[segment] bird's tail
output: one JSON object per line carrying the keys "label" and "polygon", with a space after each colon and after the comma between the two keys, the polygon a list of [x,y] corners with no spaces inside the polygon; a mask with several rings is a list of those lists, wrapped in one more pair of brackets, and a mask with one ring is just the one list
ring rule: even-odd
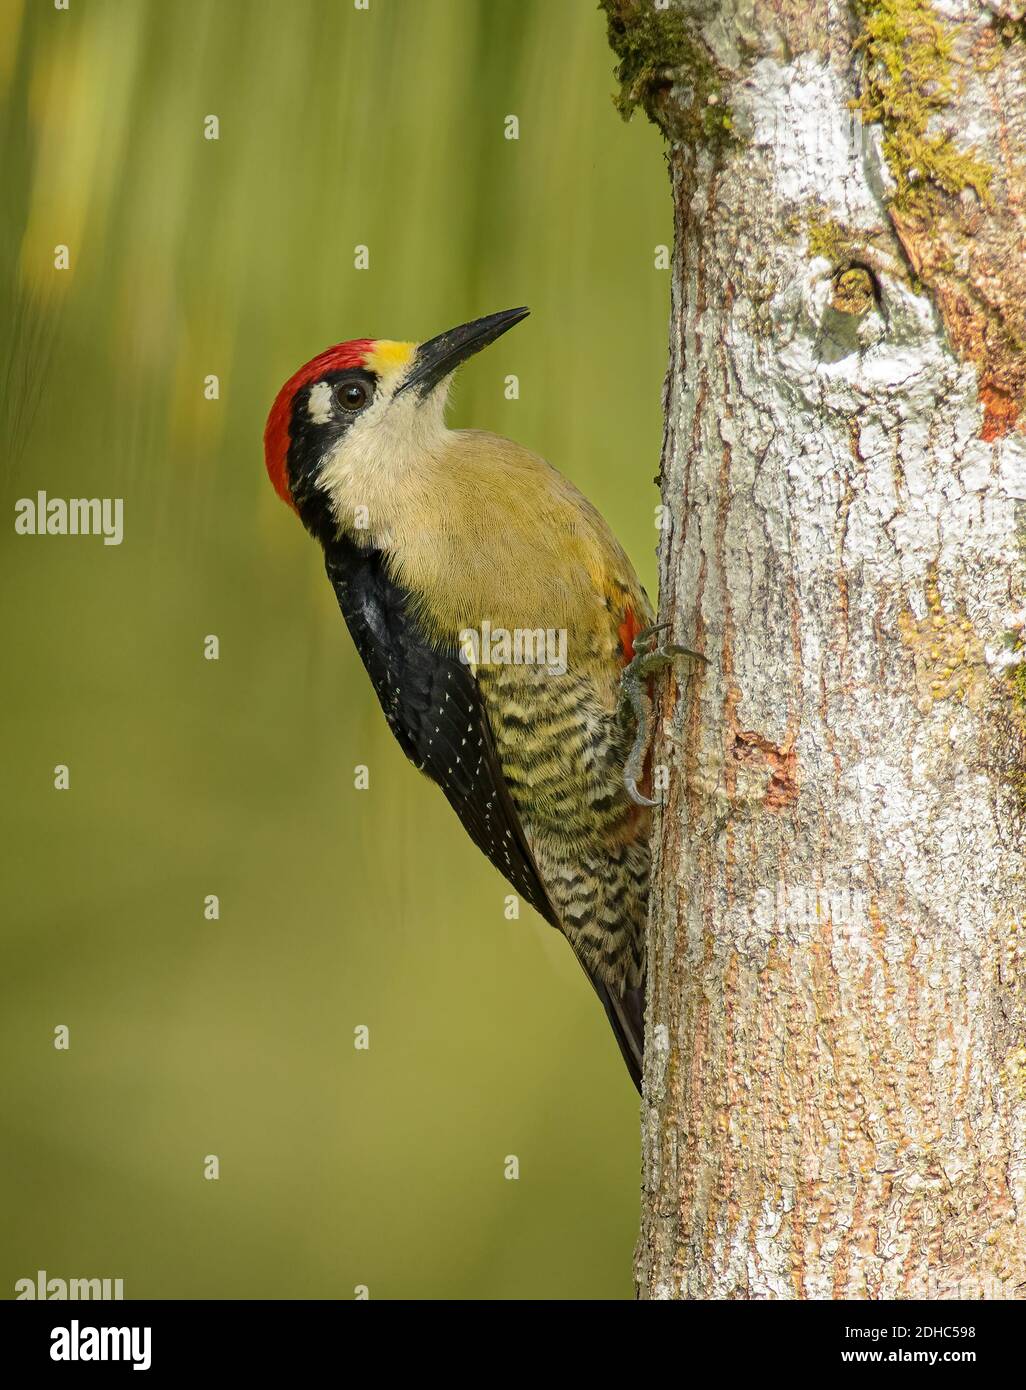
{"label": "bird's tail", "polygon": [[644,1039],[645,982],[634,988],[629,988],[620,993],[594,976],[589,970],[589,977],[602,1003],[633,1082],[640,1096],[642,1089]]}

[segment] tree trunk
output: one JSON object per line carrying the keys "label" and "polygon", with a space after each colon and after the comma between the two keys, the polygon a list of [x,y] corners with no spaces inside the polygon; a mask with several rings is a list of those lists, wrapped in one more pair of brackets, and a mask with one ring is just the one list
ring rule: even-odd
{"label": "tree trunk", "polygon": [[641,103],[668,135],[676,221],[662,491],[668,518],[661,553],[661,616],[709,665],[680,669],[663,690],[655,759],[670,775],[656,837],[649,947],[643,1215],[635,1270],[641,1297],[779,1298],[1021,1297],[1026,1291],[1026,441],[1019,416],[1026,384],[1026,37],[1022,0],[814,0],[811,6],[784,0],[605,0],[625,111]]}

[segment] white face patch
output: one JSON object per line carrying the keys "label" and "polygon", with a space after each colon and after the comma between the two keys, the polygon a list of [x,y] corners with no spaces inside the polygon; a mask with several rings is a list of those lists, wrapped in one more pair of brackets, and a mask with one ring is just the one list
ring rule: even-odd
{"label": "white face patch", "polygon": [[312,421],[317,424],[327,424],[333,417],[332,387],[327,382],[318,382],[311,388],[308,399],[307,406],[308,413]]}
{"label": "white face patch", "polygon": [[424,401],[412,391],[395,399],[395,391],[402,379],[402,372],[395,372],[380,381],[373,402],[357,419],[324,460],[318,478],[320,488],[329,495],[335,516],[341,521],[352,516],[354,507],[365,506],[372,524],[360,534],[380,546],[396,510],[403,510],[406,485],[421,475],[426,458],[438,456],[445,448],[449,433],[444,418],[449,379],[439,384]]}

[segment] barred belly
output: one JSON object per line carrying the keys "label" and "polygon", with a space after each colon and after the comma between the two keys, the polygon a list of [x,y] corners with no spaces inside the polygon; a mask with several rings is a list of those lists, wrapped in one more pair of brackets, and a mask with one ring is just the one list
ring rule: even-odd
{"label": "barred belly", "polygon": [[540,666],[484,667],[477,673],[502,769],[538,869],[568,940],[589,971],[618,991],[639,985],[644,975],[644,941],[649,865],[650,813],[632,803],[624,790],[622,773],[634,732],[617,720],[615,706],[606,709],[597,701],[595,681],[572,671],[556,676]]}

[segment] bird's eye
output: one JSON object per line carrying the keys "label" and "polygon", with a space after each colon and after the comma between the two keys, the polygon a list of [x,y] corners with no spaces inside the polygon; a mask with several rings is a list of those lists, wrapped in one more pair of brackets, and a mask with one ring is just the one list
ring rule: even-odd
{"label": "bird's eye", "polygon": [[369,397],[369,391],[367,385],[359,381],[342,382],[337,389],[336,394],[339,404],[344,410],[352,412],[360,410],[367,404]]}

